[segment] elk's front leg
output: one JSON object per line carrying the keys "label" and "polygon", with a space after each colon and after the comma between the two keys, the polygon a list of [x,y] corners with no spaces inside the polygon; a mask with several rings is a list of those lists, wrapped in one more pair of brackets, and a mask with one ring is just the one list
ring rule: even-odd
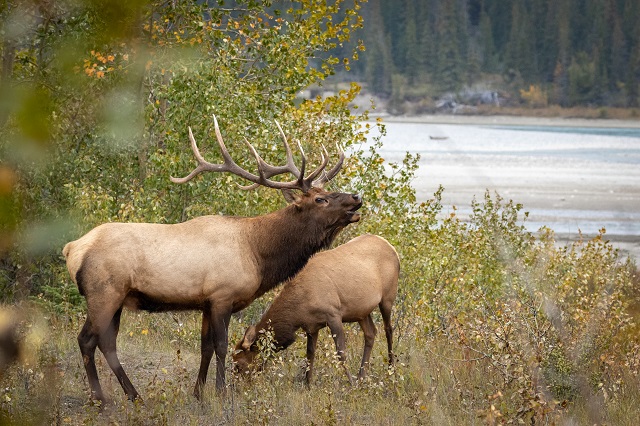
{"label": "elk's front leg", "polygon": [[228,346],[228,329],[233,307],[229,306],[214,306],[212,312],[212,322],[211,326],[213,333],[214,350],[216,355],[216,390],[220,392],[225,389],[225,363]]}
{"label": "elk's front leg", "polygon": [[314,333],[307,333],[307,349],[306,353],[307,361],[307,367],[305,373],[305,381],[307,386],[309,386],[311,381],[312,375],[318,336],[318,330]]}
{"label": "elk's front leg", "polygon": [[365,377],[368,366],[373,346],[377,331],[371,315],[370,313],[366,318],[358,322],[359,323],[364,335],[364,339],[363,356],[361,363],[360,369],[358,375],[358,379],[362,379]]}
{"label": "elk's front leg", "polygon": [[194,389],[194,396],[200,401],[202,388],[206,382],[210,362],[214,352],[214,347],[213,330],[211,326],[211,315],[212,311],[210,306],[206,306],[203,310],[202,324],[201,329],[201,361],[197,379]]}

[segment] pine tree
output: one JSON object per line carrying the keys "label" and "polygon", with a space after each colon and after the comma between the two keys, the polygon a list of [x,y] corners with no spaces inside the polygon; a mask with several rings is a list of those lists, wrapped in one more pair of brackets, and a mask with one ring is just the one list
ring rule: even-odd
{"label": "pine tree", "polygon": [[497,64],[498,60],[493,37],[493,33],[491,25],[491,19],[484,9],[483,9],[481,13],[479,25],[479,36],[481,41],[482,63],[482,70],[489,73],[496,72],[498,68]]}
{"label": "pine tree", "polygon": [[[631,45],[629,62],[627,68],[627,72],[625,84],[627,99],[627,106],[635,108],[640,106],[640,22],[640,15],[636,14],[634,18],[637,24],[632,29],[632,34],[630,38],[630,45]],[[640,7],[634,9],[640,12]],[[630,9],[625,9],[626,11]]]}
{"label": "pine tree", "polygon": [[511,31],[505,60],[507,67],[511,68],[524,78],[525,81],[530,82],[535,81],[535,69],[533,57],[534,49],[534,44],[531,18],[529,12],[526,7],[524,0],[514,0],[512,8],[512,18]]}
{"label": "pine tree", "polygon": [[401,68],[406,77],[409,84],[413,84],[415,83],[420,71],[419,63],[420,63],[417,31],[415,3],[414,0],[405,0],[404,17],[405,24],[402,44],[402,48],[404,53],[404,60]]}
{"label": "pine tree", "polygon": [[625,84],[627,97],[627,106],[630,107],[637,108],[640,104],[640,62],[640,45],[636,45],[631,54],[631,56],[627,70],[627,76]]}
{"label": "pine tree", "polygon": [[370,88],[373,92],[383,96],[390,96],[392,92],[392,87],[393,61],[391,55],[390,41],[389,36],[385,31],[380,6],[380,0],[371,0],[369,3],[370,7],[364,10],[363,14],[365,21],[365,28],[368,28],[365,35],[365,44],[369,53],[367,57],[365,69],[365,78]]}
{"label": "pine tree", "polygon": [[428,0],[418,3],[418,13],[420,17],[420,24],[418,29],[420,52],[420,60],[425,74],[435,76],[437,72],[437,54],[436,31],[436,13],[437,9],[434,5],[434,0]]}
{"label": "pine tree", "polygon": [[610,0],[612,13],[611,18],[611,45],[610,56],[608,61],[611,86],[612,90],[616,90],[617,84],[624,81],[626,77],[625,68],[625,56],[627,52],[626,42],[622,28],[622,20],[616,8],[615,0]]}
{"label": "pine tree", "polygon": [[585,52],[579,52],[572,60],[571,64],[568,69],[568,86],[569,105],[588,104],[594,102],[594,92],[597,72],[596,65]]}
{"label": "pine tree", "polygon": [[553,83],[552,102],[559,105],[564,106],[568,106],[568,78],[566,70],[561,61],[557,61],[555,69],[553,75]]}
{"label": "pine tree", "polygon": [[485,8],[493,26],[492,29],[495,46],[497,52],[504,52],[510,36],[511,30],[511,2],[506,2],[502,0],[485,0]]}
{"label": "pine tree", "polygon": [[459,21],[456,17],[458,2],[444,0],[441,4],[440,16],[436,24],[438,49],[437,60],[437,74],[441,89],[446,92],[457,91],[463,84],[465,75],[462,57],[461,48],[459,44]]}
{"label": "pine tree", "polygon": [[[541,25],[542,31],[539,35],[540,39],[538,40],[539,44],[537,48],[539,57],[539,77],[540,81],[546,81],[555,82],[556,70],[559,59],[560,45],[563,40],[559,37],[562,1],[547,1],[544,20],[544,24]],[[564,60],[562,66],[565,66]]]}

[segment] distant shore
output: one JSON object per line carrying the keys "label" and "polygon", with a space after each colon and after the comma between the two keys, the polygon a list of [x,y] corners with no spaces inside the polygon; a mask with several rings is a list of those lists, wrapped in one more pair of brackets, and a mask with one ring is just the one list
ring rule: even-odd
{"label": "distant shore", "polygon": [[612,128],[640,128],[640,120],[603,119],[549,117],[516,116],[512,115],[470,115],[434,114],[436,115],[404,116],[381,115],[383,122],[399,122],[414,123],[437,124],[472,125],[495,125],[532,126],[539,125],[569,127],[589,127]]}

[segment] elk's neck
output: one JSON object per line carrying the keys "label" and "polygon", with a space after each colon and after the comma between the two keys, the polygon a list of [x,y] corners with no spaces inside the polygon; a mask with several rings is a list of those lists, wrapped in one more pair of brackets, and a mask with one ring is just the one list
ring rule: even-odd
{"label": "elk's neck", "polygon": [[257,298],[277,285],[289,279],[305,266],[310,257],[317,252],[329,247],[342,228],[328,227],[317,223],[296,210],[293,205],[264,216],[255,219],[252,230],[253,249],[257,259],[261,262],[263,279],[254,297]]}
{"label": "elk's neck", "polygon": [[291,314],[294,309],[289,310],[285,309],[280,309],[276,306],[273,305],[262,318],[256,326],[256,331],[268,331],[272,332],[273,339],[277,350],[284,350],[296,341],[296,332],[299,327],[295,320]]}

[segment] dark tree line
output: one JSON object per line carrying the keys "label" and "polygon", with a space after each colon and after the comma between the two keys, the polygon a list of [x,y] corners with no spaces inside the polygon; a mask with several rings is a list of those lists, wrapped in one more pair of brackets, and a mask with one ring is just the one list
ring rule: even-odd
{"label": "dark tree line", "polygon": [[465,86],[498,78],[501,83],[516,90],[537,86],[548,95],[548,102],[565,106],[588,105],[638,106],[640,71],[640,2],[636,0],[371,0],[363,6],[364,28],[359,34],[368,50],[352,68],[374,93],[384,96],[392,96],[399,90],[428,86],[437,93],[457,91]]}

